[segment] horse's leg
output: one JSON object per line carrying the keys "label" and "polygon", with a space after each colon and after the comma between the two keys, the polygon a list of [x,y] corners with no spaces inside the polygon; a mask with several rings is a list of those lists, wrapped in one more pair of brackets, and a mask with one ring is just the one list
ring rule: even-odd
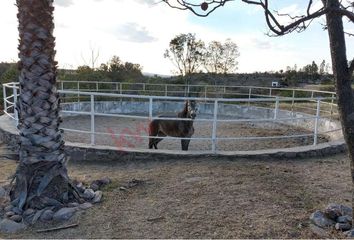
{"label": "horse's leg", "polygon": [[190,139],[182,139],[181,142],[183,152],[184,151],[188,151],[189,143],[190,143]]}
{"label": "horse's leg", "polygon": [[[158,123],[156,121],[152,121],[151,123],[150,121],[149,128],[149,135],[150,137],[155,136],[157,136],[158,132]],[[149,143],[148,145],[149,149],[152,149],[154,146],[156,150],[157,148],[157,147],[155,143],[157,139],[155,138],[149,138]]]}
{"label": "horse's leg", "polygon": [[154,145],[154,142],[155,138],[149,138],[149,145],[148,143],[149,149],[152,149]]}
{"label": "horse's leg", "polygon": [[[157,144],[164,139],[162,138],[155,138],[154,145],[155,149],[157,149]],[[162,132],[160,130],[157,134],[157,136],[161,137],[165,137],[167,135]]]}

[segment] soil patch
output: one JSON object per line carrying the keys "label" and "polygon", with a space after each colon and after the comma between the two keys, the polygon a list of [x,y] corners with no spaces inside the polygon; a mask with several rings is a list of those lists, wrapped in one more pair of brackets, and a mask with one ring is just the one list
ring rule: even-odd
{"label": "soil patch", "polygon": [[[309,215],[317,209],[322,209],[332,202],[349,205],[351,197],[351,184],[348,158],[343,154],[329,157],[295,160],[276,160],[270,159],[261,161],[240,159],[231,161],[219,158],[206,158],[202,160],[159,161],[109,162],[99,159],[95,162],[84,162],[70,163],[68,168],[72,178],[86,182],[106,176],[114,181],[105,188],[103,202],[88,210],[78,217],[79,224],[76,228],[47,233],[36,233],[35,229],[42,229],[43,225],[35,225],[36,228],[20,234],[0,237],[9,238],[311,238],[315,237],[309,229]],[[0,160],[0,181],[5,181],[15,171],[16,161]],[[332,237],[342,237],[337,232]]]}

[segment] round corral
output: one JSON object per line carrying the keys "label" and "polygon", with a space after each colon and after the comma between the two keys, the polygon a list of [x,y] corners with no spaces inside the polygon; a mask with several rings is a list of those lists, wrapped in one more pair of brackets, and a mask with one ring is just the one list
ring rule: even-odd
{"label": "round corral", "polygon": [[[275,120],[274,115],[274,109],[262,107],[248,106],[226,103],[219,103],[217,112],[218,122],[216,129],[217,143],[217,152],[230,151],[251,151],[269,149],[278,149],[312,145],[314,141],[314,129],[315,119],[310,114],[298,113],[279,109]],[[125,117],[95,116],[95,144],[123,148],[130,148],[145,149],[148,145],[148,131],[149,119],[144,117],[149,115],[149,102],[121,101],[115,102],[107,101],[95,102],[95,114],[125,114]],[[63,104],[63,122],[62,126],[65,130],[66,141],[90,144],[90,138],[91,116],[75,114],[75,112],[90,112],[90,102]],[[190,145],[190,151],[212,151],[212,137],[214,105],[209,103],[199,102],[199,111],[194,123],[195,132]],[[332,131],[340,128],[338,122],[323,118],[318,121],[318,143],[322,143],[340,139],[342,135],[337,131]],[[153,104],[152,117],[162,115],[177,116],[177,112],[183,109],[183,102],[156,100]],[[181,150],[180,139],[164,139],[159,145],[159,149],[170,150]],[[69,130],[74,129],[79,131]],[[133,117],[138,116],[142,118]]]}
{"label": "round corral", "polygon": [[[194,157],[209,155],[241,156],[245,157],[258,156],[266,157],[270,155],[281,157],[311,156],[338,152],[345,150],[339,122],[335,120],[335,116],[324,114],[332,111],[333,104],[328,112],[328,99],[318,97],[304,98],[291,98],[270,95],[266,97],[229,99],[217,98],[192,98],[198,102],[199,109],[198,115],[194,122],[195,133],[192,137],[188,153],[181,151],[181,139],[168,137],[161,142],[158,150],[148,150],[148,125],[151,120],[157,118],[161,114],[174,118],[183,109],[184,101],[188,98],[178,97],[165,97],[99,93],[67,91],[60,91],[65,95],[62,110],[64,136],[68,153],[76,159],[94,159],[99,155],[109,159],[113,159],[123,155],[128,157],[141,158],[151,157],[158,158],[166,158],[186,156]],[[9,132],[15,134],[14,126],[15,122],[4,118],[3,122],[9,122],[1,125],[3,138],[15,139],[9,136]],[[13,128],[10,132],[4,129],[9,126]]]}

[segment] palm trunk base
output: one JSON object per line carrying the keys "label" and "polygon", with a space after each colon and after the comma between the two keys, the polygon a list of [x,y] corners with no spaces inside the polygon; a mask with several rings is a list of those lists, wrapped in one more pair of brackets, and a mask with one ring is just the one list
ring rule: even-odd
{"label": "palm trunk base", "polygon": [[18,168],[15,175],[15,181],[11,189],[10,194],[11,204],[19,209],[24,210],[29,208],[36,209],[42,209],[48,207],[60,208],[70,202],[82,202],[75,188],[71,182],[67,174],[66,168],[61,162],[39,162],[29,165],[19,164]]}

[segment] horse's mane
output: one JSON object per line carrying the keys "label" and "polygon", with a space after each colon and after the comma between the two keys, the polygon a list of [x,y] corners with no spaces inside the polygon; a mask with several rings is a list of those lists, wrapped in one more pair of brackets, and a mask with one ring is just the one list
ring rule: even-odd
{"label": "horse's mane", "polygon": [[188,100],[187,100],[184,105],[184,109],[176,115],[179,117],[180,118],[185,118],[187,117],[188,109]]}

